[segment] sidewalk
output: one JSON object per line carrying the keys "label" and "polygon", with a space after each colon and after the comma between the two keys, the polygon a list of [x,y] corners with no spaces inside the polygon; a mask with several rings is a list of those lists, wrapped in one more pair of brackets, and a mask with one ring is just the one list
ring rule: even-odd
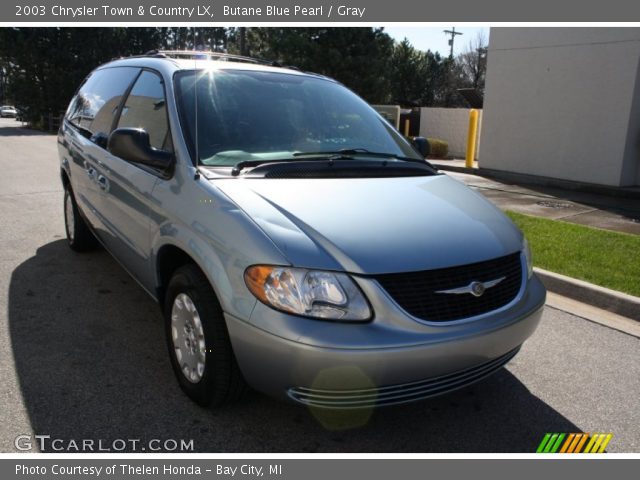
{"label": "sidewalk", "polygon": [[640,235],[640,196],[635,196],[635,189],[611,189],[603,188],[598,192],[589,192],[546,186],[523,184],[519,182],[489,178],[483,175],[490,173],[482,169],[465,169],[463,160],[429,160],[436,167],[480,192],[503,210],[509,210],[524,214],[542,217],[632,234]]}

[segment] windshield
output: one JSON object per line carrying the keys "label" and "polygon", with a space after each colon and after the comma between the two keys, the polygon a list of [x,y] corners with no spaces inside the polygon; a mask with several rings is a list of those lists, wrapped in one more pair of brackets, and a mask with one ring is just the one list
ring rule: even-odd
{"label": "windshield", "polygon": [[233,166],[242,161],[261,160],[286,161],[306,152],[332,152],[356,149],[360,151],[382,152],[401,157],[421,159],[407,141],[365,102],[346,88],[332,81],[312,76],[243,70],[199,70],[195,81],[196,71],[180,71],[175,78],[177,99],[184,133],[193,156],[197,155],[199,164],[207,166]]}

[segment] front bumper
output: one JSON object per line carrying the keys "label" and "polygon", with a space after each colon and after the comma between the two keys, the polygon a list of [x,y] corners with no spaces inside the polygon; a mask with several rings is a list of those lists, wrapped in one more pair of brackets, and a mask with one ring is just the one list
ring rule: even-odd
{"label": "front bumper", "polygon": [[377,316],[370,324],[334,323],[298,318],[275,311],[259,303],[252,316],[252,324],[226,314],[227,323],[235,354],[244,377],[251,386],[269,395],[323,408],[356,408],[404,403],[444,393],[480,380],[503,366],[515,355],[522,344],[535,330],[541,318],[546,290],[534,275],[515,304],[474,321],[439,325],[426,325],[390,309],[375,309],[395,318]]}
{"label": "front bumper", "polygon": [[339,409],[360,408],[395,405],[414,401],[447,393],[479,381],[495,372],[501,368],[518,353],[520,347],[517,348],[491,361],[453,373],[423,380],[409,383],[364,389],[336,390],[329,390],[300,387],[293,387],[289,389],[288,394],[293,400],[307,405],[331,409]]}

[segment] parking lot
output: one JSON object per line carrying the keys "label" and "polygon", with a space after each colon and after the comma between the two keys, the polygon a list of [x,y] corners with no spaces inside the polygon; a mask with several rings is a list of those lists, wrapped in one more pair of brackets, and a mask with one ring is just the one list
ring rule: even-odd
{"label": "parking lot", "polygon": [[507,368],[483,382],[446,396],[406,406],[341,414],[319,414],[254,393],[238,405],[214,411],[195,406],[181,392],[171,370],[164,341],[162,319],[159,308],[104,250],[78,255],[66,247],[55,136],[23,129],[14,119],[0,119],[0,406],[0,452],[15,451],[14,438],[22,434],[41,434],[68,439],[193,439],[195,450],[205,452],[533,452],[546,432],[612,432],[614,436],[607,449],[612,452],[640,452],[640,339],[547,306],[541,326]]}

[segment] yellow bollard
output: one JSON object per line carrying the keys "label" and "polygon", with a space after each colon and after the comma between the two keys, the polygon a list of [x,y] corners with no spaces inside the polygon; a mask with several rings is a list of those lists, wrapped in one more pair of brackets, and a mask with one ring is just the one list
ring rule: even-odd
{"label": "yellow bollard", "polygon": [[473,168],[475,159],[477,138],[478,122],[479,114],[477,109],[471,109],[469,113],[469,124],[467,142],[465,168]]}
{"label": "yellow bollard", "polygon": [[409,119],[405,119],[404,129],[404,133],[405,137],[409,137],[410,127],[410,121]]}

